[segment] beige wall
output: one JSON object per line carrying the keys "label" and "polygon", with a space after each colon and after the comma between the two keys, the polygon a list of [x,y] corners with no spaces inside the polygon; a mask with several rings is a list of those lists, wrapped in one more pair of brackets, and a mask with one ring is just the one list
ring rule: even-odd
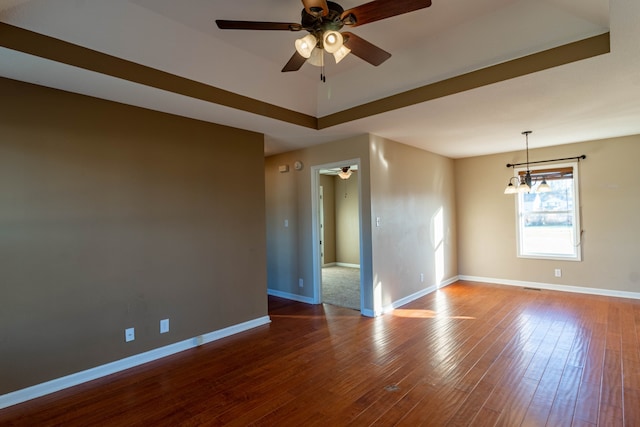
{"label": "beige wall", "polygon": [[[0,262],[0,395],[22,388],[267,315],[263,135],[228,128],[8,80],[0,79]],[[124,342],[124,328],[136,327],[136,341]],[[170,333],[159,335],[159,320],[170,318]]]}
{"label": "beige wall", "polygon": [[[312,299],[313,255],[311,197],[311,166],[358,158],[362,161],[358,172],[363,230],[360,265],[363,276],[364,313],[371,314],[457,275],[456,250],[454,179],[453,160],[371,135],[269,157],[265,161],[266,166],[268,282],[269,289]],[[306,170],[278,173],[278,165],[292,164],[301,159],[306,165]],[[298,286],[298,278],[303,278],[306,285],[302,290]],[[382,222],[380,227],[375,227],[375,219],[379,216]],[[286,229],[283,224],[288,217],[290,226]],[[337,197],[341,191],[338,183],[335,190]],[[420,281],[420,273],[424,274],[424,281]],[[436,226],[435,218],[442,218]],[[436,242],[437,235],[443,237]]]}
{"label": "beige wall", "polygon": [[323,206],[324,210],[324,232],[323,239],[324,261],[325,265],[340,263],[356,265],[360,265],[360,238],[359,215],[359,195],[358,174],[355,170],[349,179],[344,180],[334,175],[320,175],[319,180],[324,192]]}
{"label": "beige wall", "polygon": [[[627,137],[587,142],[530,150],[530,161],[579,156],[584,154],[588,157],[579,163],[579,175],[583,258],[582,262],[525,259],[516,257],[516,238],[515,205],[513,196],[504,195],[503,191],[511,174],[505,164],[525,162],[524,151],[456,160],[456,191],[458,210],[458,244],[459,274],[467,276],[574,286],[619,291],[640,292],[640,270],[638,262],[640,251],[640,223],[637,216],[640,211],[640,193],[637,188],[640,183],[640,168],[636,165],[640,154],[640,135]],[[562,268],[562,278],[554,277],[554,268]]]}
{"label": "beige wall", "polygon": [[336,245],[336,262],[345,264],[360,265],[360,246],[359,242],[360,238],[359,221],[359,175],[357,171],[354,171],[348,180],[344,180],[337,176],[334,177],[335,187],[335,199],[336,233],[335,237]]}
{"label": "beige wall", "polygon": [[[384,308],[395,302],[457,276],[456,239],[456,208],[454,190],[454,165],[453,160],[379,137],[371,136],[371,185],[374,282],[375,292],[380,295],[379,307]],[[377,217],[381,226],[376,226]],[[421,273],[425,279],[421,283]]]}

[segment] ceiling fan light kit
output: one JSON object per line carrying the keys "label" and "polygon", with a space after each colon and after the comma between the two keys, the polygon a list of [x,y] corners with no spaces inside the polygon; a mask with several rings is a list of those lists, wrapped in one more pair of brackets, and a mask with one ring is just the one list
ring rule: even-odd
{"label": "ceiling fan light kit", "polygon": [[[298,71],[307,60],[313,65],[323,67],[324,63],[322,57],[325,51],[333,55],[337,64],[350,53],[377,67],[392,56],[389,53],[365,40],[349,32],[339,33],[345,25],[354,27],[425,8],[431,6],[431,0],[375,0],[345,11],[340,5],[334,2],[325,0],[302,0],[303,8],[301,14],[301,23],[292,23],[224,20],[215,20],[220,29],[245,30],[268,30],[295,31],[306,30],[309,34],[296,40],[294,44],[296,50],[281,72]],[[322,71],[321,80],[325,81]]]}
{"label": "ceiling fan light kit", "polygon": [[339,177],[344,180],[349,179],[349,178],[352,174],[352,171],[349,166],[345,166],[347,167],[342,167],[340,172],[338,174]]}

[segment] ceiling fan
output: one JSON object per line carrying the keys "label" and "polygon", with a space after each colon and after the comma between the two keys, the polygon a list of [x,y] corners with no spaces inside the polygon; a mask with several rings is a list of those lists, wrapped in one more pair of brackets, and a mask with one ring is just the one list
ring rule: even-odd
{"label": "ceiling fan", "polygon": [[[324,67],[324,51],[333,55],[337,64],[350,52],[376,67],[391,57],[391,54],[350,32],[339,32],[345,26],[354,27],[399,15],[431,6],[431,0],[375,0],[347,10],[346,11],[337,3],[325,0],[302,0],[303,7],[301,14],[301,23],[294,23],[224,20],[216,20],[218,27],[224,30],[266,30],[297,31],[306,30],[309,34],[295,41],[296,50],[281,72],[298,71],[307,60],[313,65]],[[322,73],[320,78],[324,81]]]}

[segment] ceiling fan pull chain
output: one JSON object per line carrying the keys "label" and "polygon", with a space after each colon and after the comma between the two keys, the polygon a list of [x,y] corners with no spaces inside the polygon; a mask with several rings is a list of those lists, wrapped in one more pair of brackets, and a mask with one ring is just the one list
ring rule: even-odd
{"label": "ceiling fan pull chain", "polygon": [[327,82],[326,81],[326,76],[324,72],[325,68],[324,63],[324,51],[322,51],[320,62],[321,66],[321,73],[320,78],[323,83]]}

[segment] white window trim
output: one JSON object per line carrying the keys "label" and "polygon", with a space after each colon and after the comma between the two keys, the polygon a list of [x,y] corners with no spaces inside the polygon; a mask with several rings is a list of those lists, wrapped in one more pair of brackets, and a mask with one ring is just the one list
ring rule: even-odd
{"label": "white window trim", "polygon": [[[550,164],[546,166],[529,166],[529,169],[541,170],[568,167],[573,167],[573,173],[574,207],[573,215],[574,232],[574,240],[576,243],[576,256],[552,255],[538,255],[522,254],[521,247],[521,240],[520,229],[521,215],[519,205],[520,194],[516,194],[515,201],[516,223],[515,221],[516,231],[516,251],[518,258],[529,259],[541,259],[567,261],[582,261],[582,231],[580,222],[581,212],[581,206],[579,198],[579,161],[573,161],[571,162]],[[514,169],[516,176],[522,171],[526,171],[527,167],[519,167]]]}

